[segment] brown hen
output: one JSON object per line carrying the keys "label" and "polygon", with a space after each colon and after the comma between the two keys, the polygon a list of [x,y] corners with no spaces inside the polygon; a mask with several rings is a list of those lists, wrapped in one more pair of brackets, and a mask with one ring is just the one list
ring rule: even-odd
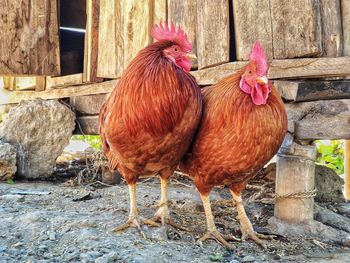
{"label": "brown hen", "polygon": [[241,195],[248,181],[254,177],[277,152],[284,138],[287,128],[287,118],[285,108],[280,96],[276,90],[267,79],[268,63],[264,52],[260,44],[256,43],[253,47],[248,65],[243,69],[213,85],[203,90],[203,115],[191,149],[180,165],[180,169],[188,174],[193,179],[202,199],[206,215],[208,232],[200,240],[211,238],[229,247],[231,246],[227,241],[235,238],[221,235],[216,228],[210,206],[209,195],[214,186],[225,185],[229,187],[238,212],[238,217],[241,227],[242,239],[249,238],[262,245],[263,243],[253,229],[243,207]]}
{"label": "brown hen", "polygon": [[[189,147],[200,119],[202,106],[202,98],[200,90],[195,80],[188,72],[191,66],[190,57],[191,46],[184,31],[179,27],[165,25],[161,24],[152,28],[152,35],[157,41],[143,49],[138,54],[131,62],[121,77],[116,87],[100,111],[99,124],[102,148],[109,162],[110,169],[117,169],[125,179],[129,187],[130,197],[130,214],[127,223],[115,229],[117,231],[125,229],[131,226],[137,227],[144,236],[140,226],[143,223],[157,226],[156,221],[161,220],[162,224],[171,223],[167,203],[167,182],[181,159]],[[147,220],[138,216],[136,201],[136,182],[139,177],[145,175],[154,175],[159,173],[161,180],[161,197],[160,206],[153,220]]]}

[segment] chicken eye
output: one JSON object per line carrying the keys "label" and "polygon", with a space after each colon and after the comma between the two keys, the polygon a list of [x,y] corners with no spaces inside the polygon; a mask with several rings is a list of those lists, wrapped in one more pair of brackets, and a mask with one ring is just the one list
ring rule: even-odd
{"label": "chicken eye", "polygon": [[175,47],[172,49],[176,52],[179,50],[177,49],[179,48]]}

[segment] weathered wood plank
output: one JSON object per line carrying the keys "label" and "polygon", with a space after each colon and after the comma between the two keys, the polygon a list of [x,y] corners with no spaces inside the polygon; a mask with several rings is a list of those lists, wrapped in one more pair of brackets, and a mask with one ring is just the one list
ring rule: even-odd
{"label": "weathered wood plank", "polygon": [[76,134],[94,135],[98,135],[98,116],[80,116],[82,117],[77,117],[76,122],[77,120],[78,125],[76,125],[76,127],[73,133]]}
{"label": "weathered wood plank", "polygon": [[350,80],[321,81],[290,81],[278,80],[274,82],[275,87],[276,86],[284,100],[296,102],[309,101],[321,100],[338,99],[350,98]]}
{"label": "weathered wood plank", "polygon": [[345,99],[343,100],[328,100],[285,104],[289,122],[295,122],[294,134],[297,139],[303,140],[326,139],[350,139],[350,99]]}
{"label": "weathered wood plank", "polygon": [[272,34],[271,19],[269,0],[247,0],[243,1],[239,0],[233,0],[234,25],[235,31],[236,56],[237,60],[248,60],[249,54],[254,41],[259,40],[263,47],[269,60],[273,58]]}
{"label": "weathered wood plank", "polygon": [[343,55],[350,56],[350,1],[348,0],[341,0],[342,21],[343,35]]}
{"label": "weathered wood plank", "polygon": [[159,22],[163,22],[168,20],[167,17],[167,0],[154,0],[153,5],[153,24],[158,24]]}
{"label": "weathered wood plank", "polygon": [[98,52],[98,38],[99,20],[100,4],[100,0],[86,0],[86,13],[87,17],[85,37],[84,50],[84,57],[83,80],[85,82],[91,82],[100,81],[100,79],[96,77],[97,72]]}
{"label": "weathered wood plank", "polygon": [[120,1],[120,5],[121,21],[119,21],[119,27],[122,31],[122,33],[120,41],[123,41],[123,48],[118,52],[123,53],[123,61],[120,65],[118,73],[118,76],[121,76],[124,70],[130,62],[137,54],[138,52],[146,46],[151,43],[151,37],[150,32],[152,27],[153,21],[153,9],[152,0],[131,0],[127,1]]}
{"label": "weathered wood plank", "polygon": [[79,96],[71,97],[70,100],[70,104],[78,113],[88,115],[98,115],[101,107],[102,105],[106,100],[108,96],[108,94],[98,94],[96,95]]}
{"label": "weathered wood plank", "polygon": [[51,99],[66,98],[70,97],[88,95],[108,93],[112,91],[116,85],[117,80],[112,80],[104,82],[77,86],[67,87],[63,89],[51,89],[39,92],[33,91],[8,91],[0,88],[0,105],[5,105],[9,104],[18,103],[23,100],[33,100],[37,98],[46,99]]}
{"label": "weathered wood plank", "polygon": [[198,60],[198,67],[203,68],[224,63],[229,61],[230,46],[229,37],[229,8],[228,1],[224,0],[210,1],[212,0],[202,0],[197,6],[197,28],[196,33]]}
{"label": "weathered wood plank", "polygon": [[[197,45],[196,34],[197,16],[195,15],[197,11],[197,0],[191,0],[187,1],[179,0],[168,0],[168,20],[182,27],[188,36],[191,43],[193,47],[192,53],[197,56]],[[192,67],[195,68],[198,66],[198,61],[194,59]]]}
{"label": "weathered wood plank", "polygon": [[45,77],[43,76],[18,76],[14,77],[10,76],[4,76],[3,78],[4,88],[9,90],[16,91],[32,90],[41,91],[45,89]]}
{"label": "weathered wood plank", "polygon": [[290,1],[270,0],[272,22],[273,42],[273,48],[274,58],[280,59],[287,58],[309,57],[313,56],[314,57],[322,55],[321,31],[320,14],[320,9],[318,0],[300,0]]}
{"label": "weathered wood plank", "polygon": [[138,51],[148,45],[151,41],[150,32],[153,21],[153,0],[110,1],[101,0],[100,5],[99,47],[98,65],[97,72],[97,77],[111,78],[115,78],[120,76],[133,57],[138,53]]}
{"label": "weathered wood plank", "polygon": [[38,76],[36,77],[35,78],[35,91],[44,91],[46,87],[46,77],[44,76]]}
{"label": "weathered wood plank", "polygon": [[0,74],[7,75],[25,74],[42,75],[56,75],[60,74],[59,43],[57,0],[34,0],[30,1],[24,0],[14,0],[12,1],[0,1]]}
{"label": "weathered wood plank", "polygon": [[117,56],[117,47],[116,43],[117,31],[116,27],[117,7],[118,1],[108,0],[100,0],[100,13],[99,24],[98,47],[98,51],[97,76],[104,78],[115,78],[117,75],[117,62],[116,64]]}
{"label": "weathered wood plank", "polygon": [[[336,58],[306,58],[296,59],[274,60],[271,61],[268,76],[271,79],[279,79],[286,78],[284,79],[297,78],[322,78],[339,76],[341,77],[350,76],[350,57],[340,57]],[[197,81],[200,85],[211,85],[224,78],[233,74],[237,70],[243,67],[248,63],[245,62],[232,62],[196,71],[191,71],[192,75],[196,77]]]}
{"label": "weathered wood plank", "polygon": [[322,36],[323,56],[334,57],[341,56],[343,51],[342,23],[341,20],[340,0],[320,0],[320,6],[322,29]]}
{"label": "weathered wood plank", "polygon": [[83,73],[79,73],[79,74],[68,75],[60,77],[46,77],[46,89],[60,89],[65,88],[69,86],[80,85],[83,83],[82,74]]}

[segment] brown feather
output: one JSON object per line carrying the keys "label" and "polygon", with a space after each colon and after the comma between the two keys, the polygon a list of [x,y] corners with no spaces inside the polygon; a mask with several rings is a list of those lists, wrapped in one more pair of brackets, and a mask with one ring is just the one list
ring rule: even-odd
{"label": "brown feather", "polygon": [[274,86],[268,98],[267,104],[258,106],[253,103],[249,94],[244,93],[239,87],[239,82],[244,70],[242,70],[214,85],[203,90],[203,116],[189,154],[185,156],[180,166],[181,169],[192,177],[199,191],[203,194],[208,194],[213,187],[219,185],[227,185],[234,189],[242,189],[247,181],[253,177],[277,152],[282,142],[287,129],[287,117],[283,103]]}
{"label": "brown feather", "polygon": [[191,143],[201,115],[202,99],[200,90],[193,77],[163,57],[162,50],[174,44],[172,42],[164,41],[155,43],[140,51],[130,64],[120,79],[117,86],[101,109],[100,116],[100,131],[103,149],[110,163],[112,169],[118,168],[128,182],[135,182],[140,175],[152,174],[169,168],[174,169]]}

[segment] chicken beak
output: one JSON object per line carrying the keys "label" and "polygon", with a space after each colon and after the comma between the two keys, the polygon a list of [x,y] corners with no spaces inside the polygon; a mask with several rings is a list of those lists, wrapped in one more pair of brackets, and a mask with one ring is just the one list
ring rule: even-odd
{"label": "chicken beak", "polygon": [[185,56],[186,58],[194,60],[197,59],[196,55],[195,55],[191,53],[187,53]]}
{"label": "chicken beak", "polygon": [[261,76],[263,77],[257,77],[256,79],[257,83],[261,85],[265,85],[268,84],[268,78],[265,76]]}

